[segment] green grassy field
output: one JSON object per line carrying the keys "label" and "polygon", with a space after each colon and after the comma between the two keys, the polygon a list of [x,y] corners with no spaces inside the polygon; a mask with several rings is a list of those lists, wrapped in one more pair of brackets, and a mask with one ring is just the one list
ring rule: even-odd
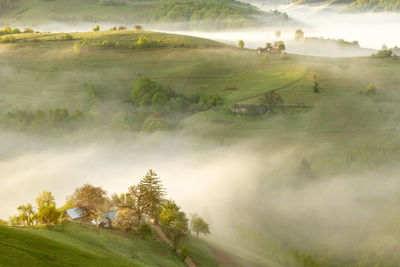
{"label": "green grassy field", "polygon": [[[105,107],[113,106],[116,110],[129,112],[131,106],[126,102],[135,83],[140,77],[146,77],[171,87],[178,93],[189,94],[195,92],[219,94],[224,100],[225,109],[217,111],[211,110],[194,114],[188,117],[181,123],[181,127],[189,126],[201,132],[202,125],[208,125],[207,134],[220,137],[231,136],[264,136],[288,138],[304,135],[323,138],[342,138],[357,133],[361,137],[378,134],[385,134],[397,128],[400,115],[395,104],[398,100],[397,87],[400,78],[396,75],[400,68],[400,62],[391,59],[383,60],[368,58],[340,59],[307,57],[290,55],[288,59],[282,60],[273,58],[264,62],[261,57],[251,50],[242,50],[199,38],[138,31],[108,31],[106,32],[80,33],[71,34],[75,40],[67,41],[62,40],[63,34],[54,35],[38,34],[16,35],[17,41],[11,44],[0,45],[0,64],[2,68],[0,75],[2,81],[0,109],[4,112],[17,109],[30,110],[61,107],[73,110],[78,108],[84,110],[87,104],[86,93],[87,84],[93,84]],[[275,89],[284,98],[285,114],[272,117],[264,116],[238,116],[228,112],[234,103],[258,103],[260,95]],[[95,42],[107,40],[135,43],[142,35],[152,40],[161,40],[169,42],[172,46],[158,49],[98,49],[77,55],[73,51],[74,43],[85,38]],[[371,83],[376,84],[379,93],[373,98],[359,93]],[[317,78],[322,88],[320,93],[312,92],[312,72],[317,73]],[[213,120],[228,120],[232,123],[223,125],[213,124]],[[174,48],[173,45],[182,43],[192,47]]]}
{"label": "green grassy field", "polygon": [[58,22],[77,22],[81,21],[92,22],[119,22],[123,23],[129,21],[135,21],[140,22],[146,19],[151,11],[152,11],[159,5],[159,1],[128,1],[126,5],[121,6],[115,5],[103,5],[100,1],[96,3],[92,1],[73,0],[69,1],[63,0],[54,1],[26,0],[19,0],[14,2],[10,9],[2,9],[0,23],[17,23],[20,25],[26,25],[47,23],[51,21]]}
{"label": "green grassy field", "polygon": [[[79,223],[71,223],[65,226],[64,232],[61,226],[55,226],[51,230],[28,228],[12,228],[0,226],[0,266],[22,266],[28,263],[33,266],[144,266],[186,266],[171,250],[166,244],[160,241],[149,238],[142,240],[139,235],[131,234],[126,234],[117,230],[100,230],[98,234],[93,227],[85,224],[80,226]],[[201,266],[218,266],[211,253],[203,242],[191,238],[189,243],[194,253],[193,259]]]}

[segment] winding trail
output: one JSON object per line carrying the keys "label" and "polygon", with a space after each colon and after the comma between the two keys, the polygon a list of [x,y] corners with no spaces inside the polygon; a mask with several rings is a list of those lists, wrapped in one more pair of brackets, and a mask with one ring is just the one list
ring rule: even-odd
{"label": "winding trail", "polygon": [[[158,225],[153,225],[155,224],[150,223],[151,228],[156,232],[162,241],[166,243],[166,244],[172,248],[173,248],[173,242],[168,238],[166,236]],[[185,262],[187,266],[192,267],[196,267],[196,265],[193,260],[189,257],[186,257]],[[180,249],[178,249],[177,251],[178,255],[180,253]]]}

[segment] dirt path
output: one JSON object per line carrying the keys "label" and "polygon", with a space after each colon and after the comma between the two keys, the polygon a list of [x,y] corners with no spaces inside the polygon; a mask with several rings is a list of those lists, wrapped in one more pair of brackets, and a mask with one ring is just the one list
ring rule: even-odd
{"label": "dirt path", "polygon": [[234,267],[239,266],[239,265],[235,263],[231,256],[231,255],[220,250],[212,246],[208,245],[209,250],[211,251],[213,255],[216,262],[225,266],[230,267]]}
{"label": "dirt path", "polygon": [[[162,241],[166,243],[172,248],[173,246],[173,242],[168,238],[166,236],[158,225],[155,225],[150,223],[151,228],[156,232]],[[196,267],[196,265],[193,260],[189,257],[187,257],[184,262],[185,262],[187,266],[192,267]],[[180,249],[177,250],[178,254],[180,253]]]}

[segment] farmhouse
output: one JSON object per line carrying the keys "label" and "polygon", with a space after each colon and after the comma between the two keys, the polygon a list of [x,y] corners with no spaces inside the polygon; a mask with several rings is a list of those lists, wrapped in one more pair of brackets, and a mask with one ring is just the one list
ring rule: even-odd
{"label": "farmhouse", "polygon": [[261,105],[251,104],[235,104],[232,110],[233,113],[244,114],[263,114],[267,112],[268,110],[267,106],[265,105],[259,104]]}
{"label": "farmhouse", "polygon": [[110,228],[112,227],[112,223],[115,219],[117,211],[115,210],[110,211],[103,213],[100,217],[100,219],[90,220],[90,216],[89,215],[94,213],[95,210],[93,206],[89,205],[84,206],[76,208],[68,209],[65,213],[69,220],[74,221],[84,221],[89,222],[89,221],[93,224],[101,226],[106,228]]}
{"label": "farmhouse", "polygon": [[275,41],[273,44],[269,43],[268,42],[266,48],[260,48],[262,47],[257,48],[257,53],[262,55],[267,54],[278,54],[285,50],[285,44],[282,42],[284,41]]}

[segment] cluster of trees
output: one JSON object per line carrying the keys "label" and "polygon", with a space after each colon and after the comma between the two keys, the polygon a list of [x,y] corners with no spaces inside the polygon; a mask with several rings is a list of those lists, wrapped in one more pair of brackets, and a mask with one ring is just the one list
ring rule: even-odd
{"label": "cluster of trees", "polygon": [[74,44],[73,48],[76,54],[79,54],[86,50],[93,48],[97,48],[108,49],[112,48],[115,49],[138,49],[159,48],[172,47],[177,48],[181,47],[194,48],[198,45],[194,44],[190,44],[182,42],[171,42],[159,40],[153,40],[148,38],[142,35],[135,43],[130,43],[122,41],[108,40],[104,40],[100,42],[91,42],[86,38]]}
{"label": "cluster of trees", "polygon": [[0,42],[3,43],[12,43],[16,40],[12,35],[16,34],[25,33],[32,33],[35,31],[30,28],[25,28],[24,32],[17,28],[12,28],[8,26],[6,26],[2,29],[4,30],[0,30],[0,36],[3,36],[0,38]]}
{"label": "cluster of trees", "polygon": [[6,26],[2,29],[4,30],[0,30],[0,36],[7,35],[17,34],[24,33],[34,33],[34,30],[30,28],[25,28],[24,31],[22,31],[18,28],[12,28],[8,26]]}
{"label": "cluster of trees", "polygon": [[163,111],[171,111],[204,110],[217,107],[223,104],[223,100],[220,96],[212,94],[194,93],[188,96],[181,94],[177,94],[173,89],[168,86],[164,86],[159,83],[146,78],[140,78],[132,90],[130,99],[137,107],[150,107],[156,110]]}
{"label": "cluster of trees", "polygon": [[327,43],[333,43],[339,45],[337,46],[346,47],[360,47],[359,43],[358,41],[354,41],[350,42],[351,41],[346,41],[343,39],[335,39],[319,37],[307,37],[306,36],[305,41],[315,41]]}
{"label": "cluster of trees", "polygon": [[165,199],[166,191],[157,174],[153,170],[149,170],[139,183],[128,188],[128,192],[119,196],[115,194],[112,197],[111,201],[118,209],[117,215],[113,225],[128,232],[133,231],[148,232],[146,222],[152,221],[153,223],[161,225],[166,234],[172,240],[173,247],[176,251],[181,240],[189,234],[190,228],[197,236],[201,233],[206,234],[210,233],[209,225],[198,215],[193,215],[189,226],[189,220],[186,215],[174,201]]}
{"label": "cluster of trees", "polygon": [[80,110],[76,110],[71,114],[67,109],[63,108],[57,108],[55,109],[51,109],[46,112],[39,109],[35,112],[18,110],[13,112],[8,112],[2,120],[3,123],[10,127],[13,127],[21,130],[36,129],[49,128],[47,127],[56,128],[60,128],[70,124],[74,122],[78,122],[85,118],[85,114]]}
{"label": "cluster of trees", "polygon": [[286,46],[284,42],[282,41],[277,41],[273,43],[273,44],[269,42],[266,43],[266,47],[265,48],[259,47],[257,49],[257,53],[263,55],[263,60],[268,60],[270,55],[279,55],[281,60],[287,58],[287,55],[285,51],[286,50]]}
{"label": "cluster of trees", "polygon": [[186,0],[182,1],[172,0],[167,0],[160,5],[151,15],[151,20],[159,22],[197,22],[204,21],[216,28],[229,27],[256,26],[256,20],[255,15],[260,14],[260,11],[250,5],[234,0]]}
{"label": "cluster of trees", "polygon": [[394,54],[392,49],[384,49],[380,50],[376,53],[372,55],[372,57],[379,58],[389,58],[391,57],[396,58],[398,57]]}
{"label": "cluster of trees", "polygon": [[111,225],[127,232],[134,232],[141,235],[143,239],[147,236],[152,235],[151,223],[160,225],[166,234],[172,241],[174,250],[178,248],[179,243],[192,231],[197,237],[201,234],[210,234],[210,226],[205,220],[195,214],[191,216],[190,223],[187,216],[173,200],[166,200],[166,191],[160,178],[153,170],[149,170],[143,178],[136,184],[129,187],[127,192],[120,195],[114,194],[108,198],[106,191],[101,188],[86,184],[81,187],[75,189],[74,193],[61,208],[56,208],[55,200],[52,194],[46,191],[41,192],[36,200],[36,207],[29,203],[25,205],[18,206],[16,215],[10,218],[9,223],[13,225],[19,225],[28,226],[42,224],[48,228],[53,225],[68,222],[66,210],[73,208],[80,210],[81,222],[85,221],[90,222],[97,222],[97,226],[101,226],[102,216],[104,213],[112,210],[117,210],[115,219]]}
{"label": "cluster of trees", "polygon": [[19,225],[28,226],[40,224],[44,224],[47,228],[54,224],[58,222],[61,215],[62,211],[61,209],[57,209],[54,197],[50,192],[46,191],[42,191],[36,199],[36,203],[37,207],[35,208],[32,204],[28,203],[25,205],[21,205],[17,207],[17,214],[9,219],[9,223],[12,225]]}

